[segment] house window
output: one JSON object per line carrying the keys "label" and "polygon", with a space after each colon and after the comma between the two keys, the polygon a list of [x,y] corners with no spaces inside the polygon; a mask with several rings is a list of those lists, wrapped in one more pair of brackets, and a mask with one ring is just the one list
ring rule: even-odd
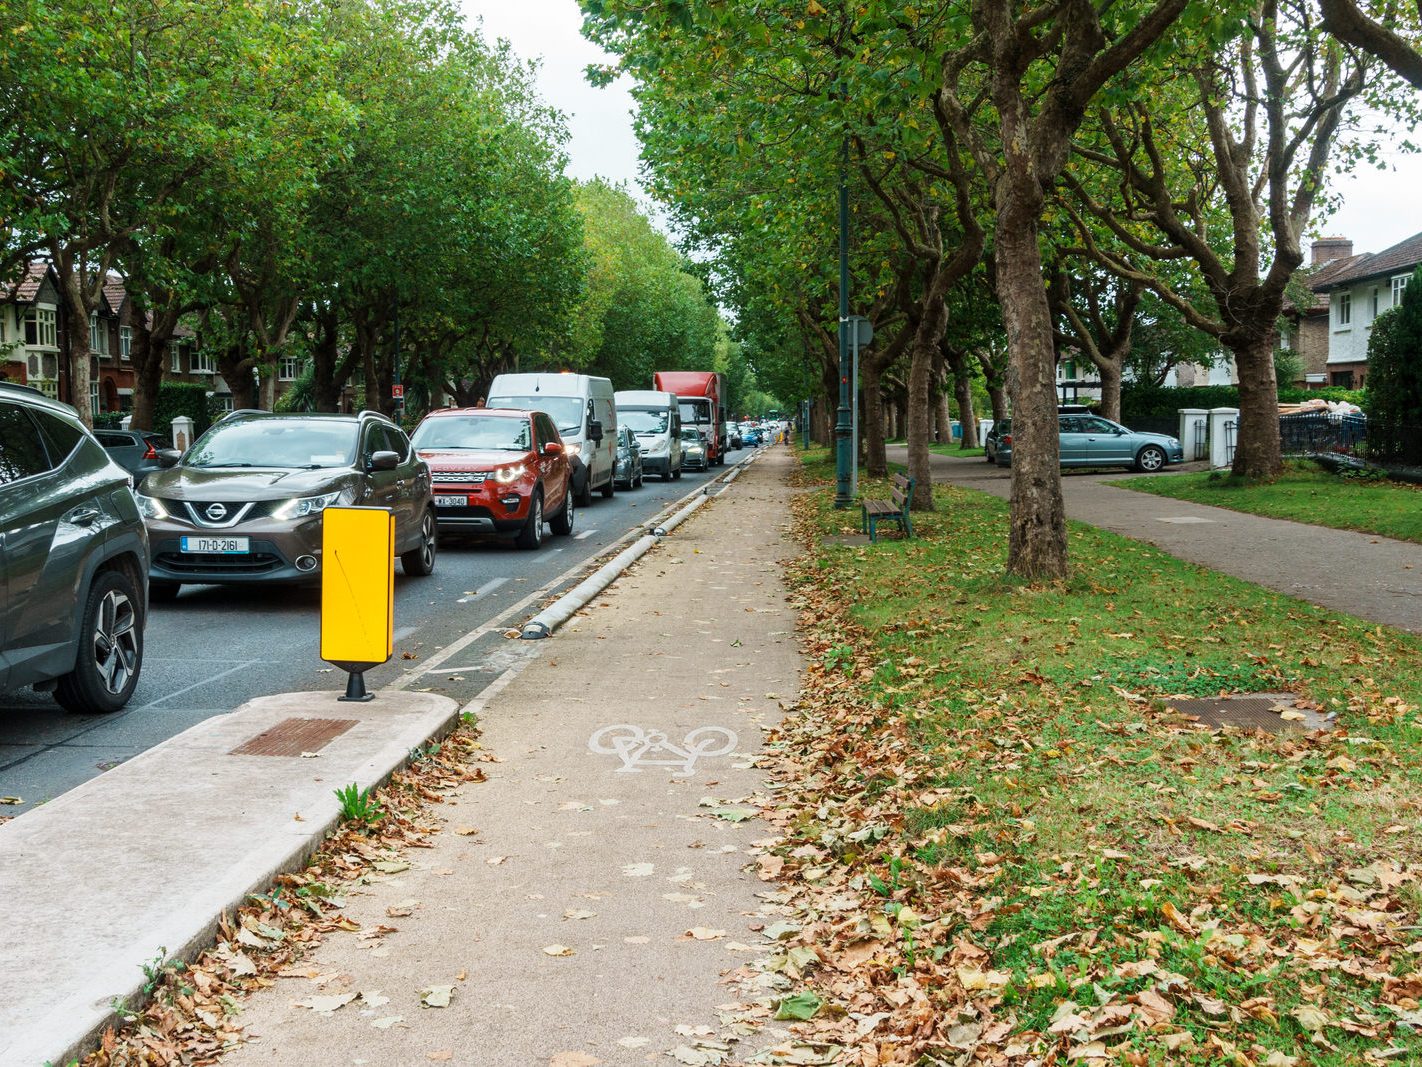
{"label": "house window", "polygon": [[1400,304],[1402,295],[1406,288],[1410,279],[1409,275],[1394,277],[1391,281],[1391,286],[1392,306],[1396,307]]}
{"label": "house window", "polygon": [[106,323],[102,322],[94,312],[89,316],[90,342],[90,351],[95,354],[103,356],[109,354],[109,337]]}
{"label": "house window", "polygon": [[293,381],[298,378],[303,368],[303,361],[301,357],[288,356],[280,358],[278,369],[278,381]]}
{"label": "house window", "polygon": [[32,308],[24,317],[23,329],[25,342],[28,346],[56,348],[56,311],[51,308]]}
{"label": "house window", "polygon": [[1335,371],[1331,373],[1331,385],[1337,387],[1348,389],[1354,388],[1354,373],[1351,370],[1347,371]]}
{"label": "house window", "polygon": [[95,380],[91,380],[89,387],[91,417],[96,417],[100,414],[99,399],[99,383]]}
{"label": "house window", "polygon": [[1370,321],[1376,319],[1379,313],[1380,297],[1380,289],[1377,287],[1373,287],[1371,297],[1371,308]]}
{"label": "house window", "polygon": [[1336,309],[1336,327],[1341,328],[1349,327],[1351,323],[1351,293],[1346,291],[1339,294]]}
{"label": "house window", "polygon": [[170,364],[169,369],[171,373],[182,373],[181,368],[181,361],[180,350],[177,346],[173,346],[170,352]]}
{"label": "house window", "polygon": [[197,374],[214,374],[216,371],[214,358],[209,354],[204,352],[193,352],[190,357],[190,372]]}
{"label": "house window", "polygon": [[132,338],[132,328],[127,326],[121,326],[119,329],[119,344],[121,360],[126,362],[131,360]]}

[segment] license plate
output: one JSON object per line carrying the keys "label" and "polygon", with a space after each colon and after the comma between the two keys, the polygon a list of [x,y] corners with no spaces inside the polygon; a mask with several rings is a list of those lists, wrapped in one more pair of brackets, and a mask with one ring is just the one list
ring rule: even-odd
{"label": "license plate", "polygon": [[466,496],[441,495],[434,498],[435,505],[438,507],[464,507],[468,505],[469,498]]}
{"label": "license plate", "polygon": [[250,552],[249,537],[227,537],[183,536],[181,540],[181,550],[186,553],[217,554],[246,554]]}

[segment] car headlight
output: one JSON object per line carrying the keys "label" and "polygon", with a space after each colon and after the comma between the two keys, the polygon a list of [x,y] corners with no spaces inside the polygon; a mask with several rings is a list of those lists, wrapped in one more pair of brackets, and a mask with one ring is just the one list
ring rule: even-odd
{"label": "car headlight", "polygon": [[581,451],[581,445],[577,443],[565,443],[564,450],[565,455],[571,458],[577,457]]}
{"label": "car headlight", "polygon": [[338,502],[341,496],[341,491],[287,500],[272,512],[274,518],[281,520],[300,518],[319,513]]}
{"label": "car headlight", "polygon": [[168,518],[169,513],[161,500],[135,492],[134,495],[141,517],[145,519],[158,520]]}
{"label": "car headlight", "polygon": [[510,484],[516,481],[526,473],[526,467],[521,464],[498,468],[493,475],[497,483],[504,484]]}

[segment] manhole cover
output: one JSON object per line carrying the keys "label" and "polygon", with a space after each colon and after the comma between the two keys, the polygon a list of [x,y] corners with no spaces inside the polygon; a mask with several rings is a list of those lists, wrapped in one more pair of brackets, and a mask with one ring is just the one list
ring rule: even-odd
{"label": "manhole cover", "polygon": [[1231,728],[1279,733],[1287,731],[1306,732],[1333,728],[1333,716],[1299,704],[1297,695],[1290,693],[1252,693],[1216,698],[1170,698],[1164,701],[1165,707],[1178,712],[1202,726],[1213,729]]}
{"label": "manhole cover", "polygon": [[316,751],[357,724],[359,720],[319,718],[288,718],[257,735],[233,750],[228,754],[285,757],[300,757],[303,753]]}

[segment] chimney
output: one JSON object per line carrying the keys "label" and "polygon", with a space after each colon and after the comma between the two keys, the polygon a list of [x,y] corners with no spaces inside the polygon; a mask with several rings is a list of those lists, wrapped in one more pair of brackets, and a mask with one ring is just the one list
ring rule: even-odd
{"label": "chimney", "polygon": [[1348,258],[1353,255],[1353,244],[1350,238],[1339,236],[1332,236],[1315,239],[1312,243],[1310,265],[1315,267],[1324,265],[1335,260]]}

